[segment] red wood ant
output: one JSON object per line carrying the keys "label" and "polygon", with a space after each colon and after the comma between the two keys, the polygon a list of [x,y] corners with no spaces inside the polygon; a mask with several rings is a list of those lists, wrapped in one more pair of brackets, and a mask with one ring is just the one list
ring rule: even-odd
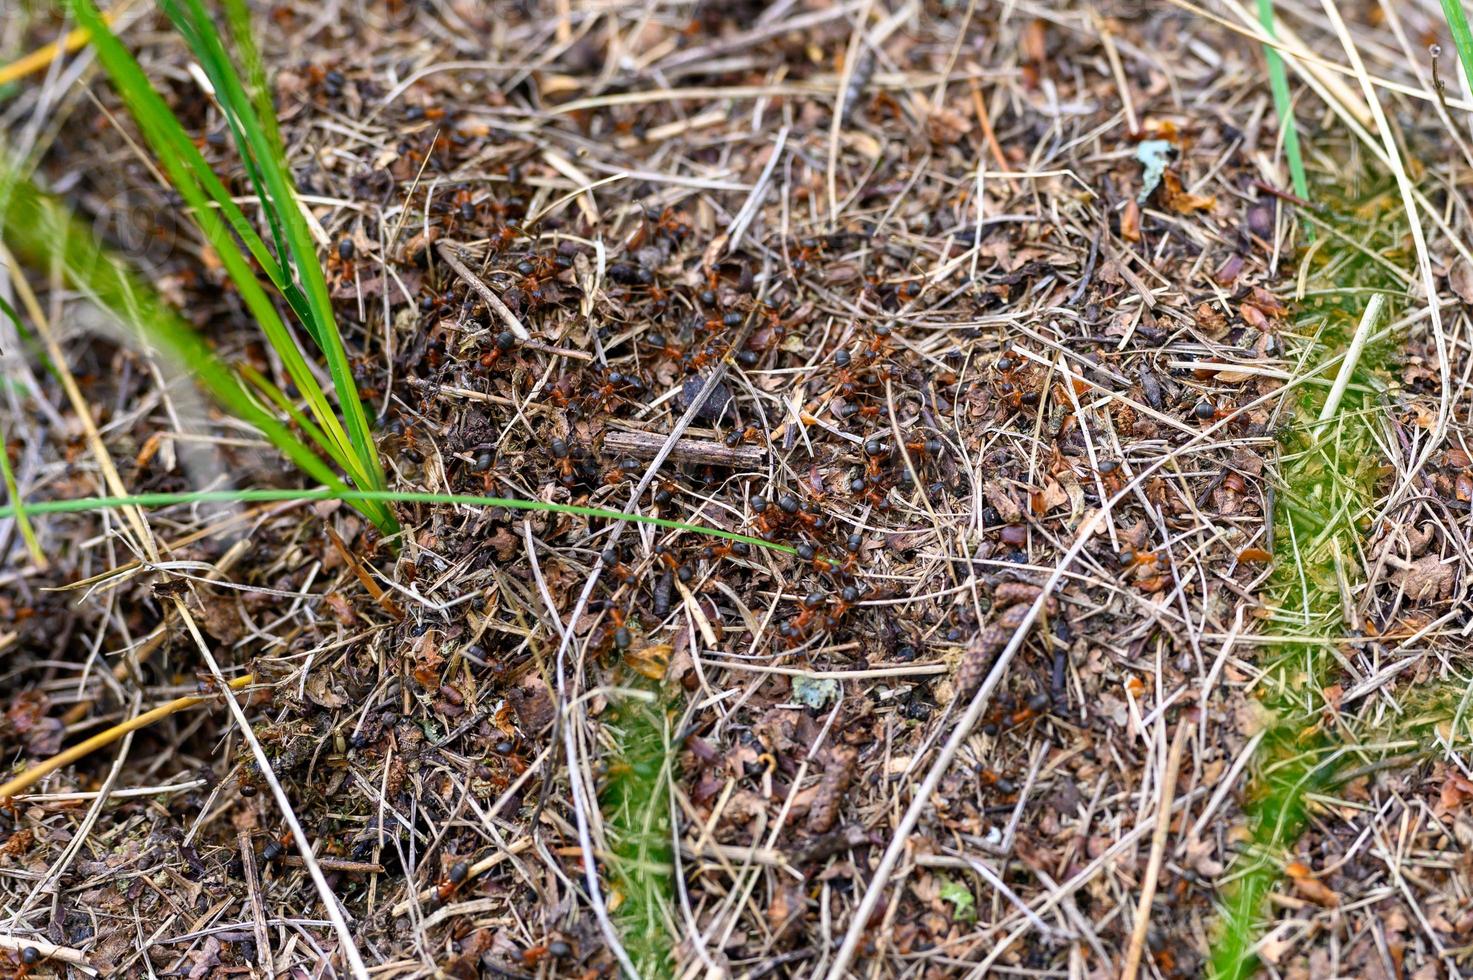
{"label": "red wood ant", "polygon": [[524,234],[520,229],[510,224],[503,224],[493,230],[487,238],[487,248],[491,254],[498,254]]}
{"label": "red wood ant", "polygon": [[594,634],[590,645],[600,655],[606,653],[611,646],[622,655],[628,651],[633,643],[633,634],[627,624],[628,618],[625,611],[617,607],[612,607],[608,609],[611,628],[608,624],[601,626]]}
{"label": "red wood ant", "polygon": [[338,241],[336,246],[328,255],[327,266],[329,274],[333,276],[336,284],[343,285],[354,279],[356,274],[355,254],[356,250],[355,244],[352,238],[346,235]]}
{"label": "red wood ant", "polygon": [[25,980],[30,974],[34,966],[41,963],[45,958],[38,948],[34,946],[26,945],[17,950],[6,952],[6,957],[12,970],[10,976],[15,980]]}
{"label": "red wood ant", "polygon": [[796,255],[791,259],[790,266],[793,272],[798,275],[802,275],[807,269],[812,260],[822,255],[826,249],[826,243],[820,238],[806,238],[799,241],[799,247]]}
{"label": "red wood ant", "polygon": [[282,858],[286,853],[291,844],[292,838],[291,832],[287,831],[278,836],[271,839],[262,850],[261,859],[267,865],[273,864]]}
{"label": "red wood ant", "polygon": [[1033,389],[1032,373],[1021,358],[1016,359],[1008,354],[1004,354],[994,365],[999,378],[992,386],[1003,402],[1015,410],[1021,409],[1025,405],[1037,404],[1039,397],[1038,392]]}
{"label": "red wood ant", "polygon": [[559,473],[559,482],[566,487],[572,487],[578,482],[574,463],[571,457],[570,449],[567,442],[560,438],[555,438],[550,443],[549,450]]}
{"label": "red wood ant", "polygon": [[448,901],[464,882],[468,879],[470,867],[468,862],[461,860],[454,863],[450,868],[445,878],[436,884],[432,898],[433,902],[438,905],[442,905]]}
{"label": "red wood ant", "polygon": [[535,968],[547,958],[560,959],[572,955],[572,948],[566,941],[555,940],[545,944],[541,944],[524,949],[521,954],[522,966],[529,968]]}
{"label": "red wood ant", "polygon": [[515,349],[517,342],[516,336],[509,330],[503,330],[497,336],[493,348],[482,354],[478,361],[479,366],[483,371],[488,371],[495,367],[500,360],[510,354]]}

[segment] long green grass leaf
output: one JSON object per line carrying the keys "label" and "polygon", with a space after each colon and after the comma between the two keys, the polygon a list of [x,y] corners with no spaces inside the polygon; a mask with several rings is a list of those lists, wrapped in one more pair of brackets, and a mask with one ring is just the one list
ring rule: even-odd
{"label": "long green grass leaf", "polygon": [[1442,0],[1442,8],[1469,87],[1469,91],[1473,93],[1473,33],[1470,29],[1468,21],[1460,0]]}
{"label": "long green grass leaf", "polygon": [[[201,0],[159,0],[162,7],[190,45],[210,79],[231,126],[241,156],[252,178],[278,241],[284,267],[299,298],[292,302],[302,324],[325,357],[351,444],[364,463],[363,482],[370,487],[384,485],[367,420],[358,395],[316,250],[287,166],[285,152],[270,104],[261,62],[250,35],[249,14],[242,3],[227,1],[233,35],[227,39],[212,21]],[[226,40],[240,52],[256,96],[248,95]]]}
{"label": "long green grass leaf", "polygon": [[[1283,132],[1284,148],[1295,193],[1302,199],[1308,200],[1309,194],[1308,184],[1285,66],[1282,58],[1275,47],[1265,44],[1264,49],[1273,99]],[[1274,24],[1275,17],[1273,0],[1258,0],[1257,9],[1260,22],[1265,32],[1271,37],[1277,39]],[[1312,237],[1312,228],[1306,232]]]}
{"label": "long green grass leaf", "polygon": [[[97,497],[26,502],[25,507],[32,514],[72,513],[91,512],[129,506],[153,508],[201,503],[237,502],[242,503],[336,500],[351,503],[361,501],[465,505],[562,514],[615,521],[627,521],[728,540],[787,554],[796,554],[795,547],[723,529],[668,519],[607,509],[516,498],[404,491],[370,491],[329,487],[298,490],[268,489],[139,494],[123,497]],[[0,519],[14,514],[12,506],[0,507]]]}
{"label": "long green grass leaf", "polygon": [[154,148],[171,181],[197,182],[269,277],[280,286],[282,282],[281,267],[210,167],[162,98],[151,86],[142,70],[104,20],[90,0],[68,0],[81,27],[88,31],[93,46],[134,117]]}
{"label": "long green grass leaf", "polygon": [[[332,457],[355,484],[368,489],[384,487],[383,473],[336,329],[324,350],[348,429],[334,412],[293,337],[256,278],[230,230],[234,229],[305,324],[332,318],[324,284],[320,300],[306,301],[293,281],[289,267],[274,258],[240,214],[175,117],[155,91],[137,63],[106,26],[90,0],[71,0],[80,23],[91,32],[99,56],[179,192],[191,207],[195,219],[280,359],[292,382],[305,399],[315,423],[333,444]],[[185,37],[199,45],[213,82],[220,84],[236,104],[227,114],[240,142],[240,152],[257,165],[264,186],[263,205],[283,221],[299,269],[308,268],[322,275],[283,164],[265,143],[253,108],[239,86],[208,17],[186,23]],[[387,511],[370,504],[376,523],[388,530],[392,522]],[[216,212],[215,206],[228,217],[229,229]]]}
{"label": "long green grass leaf", "polygon": [[12,512],[16,520],[20,533],[34,564],[43,569],[47,567],[48,563],[40,547],[27,511],[24,506],[4,442],[3,433],[0,433],[0,475],[3,479]]}
{"label": "long green grass leaf", "polygon": [[264,411],[197,333],[128,270],[124,262],[98,244],[87,228],[75,220],[61,203],[42,194],[30,182],[12,178],[5,182],[5,194],[0,197],[0,233],[21,260],[44,268],[59,267],[69,285],[87,295],[97,305],[109,311],[162,352],[175,365],[187,370],[231,414],[260,430],[267,439],[312,478],[334,489],[348,489],[335,472],[271,413]]}
{"label": "long green grass leaf", "polygon": [[[0,476],[3,480],[21,536],[35,564],[41,568],[47,567],[47,561],[40,547],[28,515],[24,507],[18,486],[9,459],[8,449],[2,431],[0,431]],[[15,326],[18,332],[24,333],[20,318],[15,310],[4,298],[0,296],[0,310]]]}

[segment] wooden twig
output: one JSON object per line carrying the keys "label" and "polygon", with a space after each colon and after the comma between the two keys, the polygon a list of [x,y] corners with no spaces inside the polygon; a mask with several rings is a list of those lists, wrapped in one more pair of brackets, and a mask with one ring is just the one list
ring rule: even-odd
{"label": "wooden twig", "polygon": [[494,310],[514,335],[522,342],[531,341],[531,335],[523,324],[490,287],[460,259],[457,253],[459,246],[452,241],[440,241],[437,246],[438,251],[443,260],[473,289],[480,295],[490,308]]}
{"label": "wooden twig", "polygon": [[[761,446],[745,445],[730,447],[719,441],[685,437],[681,437],[672,444],[667,458],[674,462],[714,466],[733,469],[754,469],[762,466],[766,459],[766,450]],[[653,460],[669,440],[666,434],[616,430],[605,434],[603,444],[605,451],[643,460]]]}
{"label": "wooden twig", "polygon": [[23,938],[4,935],[0,935],[0,948],[19,952],[29,947],[35,949],[43,958],[63,962],[91,976],[97,976],[99,971],[88,963],[83,953],[78,950],[53,944],[38,938],[28,937]]}
{"label": "wooden twig", "polygon": [[1153,833],[1150,857],[1142,883],[1133,927],[1120,980],[1134,980],[1138,971],[1150,922],[1152,907],[1170,827],[1170,816],[1182,755],[1191,726],[1184,719],[1179,721],[1169,750],[1161,784],[1157,817]]}
{"label": "wooden twig", "polygon": [[[118,724],[67,749],[28,769],[0,786],[0,800],[6,800],[24,791],[46,776],[120,739],[129,733],[148,726],[178,711],[209,701],[209,696],[186,696],[172,701]],[[237,690],[253,682],[253,675],[248,674],[230,681],[228,685],[231,690]]]}
{"label": "wooden twig", "polygon": [[[473,880],[496,866],[506,859],[530,849],[533,843],[532,838],[528,837],[511,843],[505,850],[501,850],[471,865],[467,870],[466,881]],[[391,916],[398,917],[407,914],[412,904],[411,900],[405,899],[391,908]],[[434,887],[421,889],[417,896],[420,901],[428,901],[437,893]]]}
{"label": "wooden twig", "polygon": [[[359,861],[322,856],[316,859],[318,864],[323,870],[350,873],[372,874],[383,873],[384,867],[380,862]],[[281,865],[289,867],[304,867],[304,862],[300,856],[287,854],[279,858]]]}
{"label": "wooden twig", "polygon": [[249,831],[241,829],[238,833],[238,842],[252,913],[253,932],[257,949],[258,963],[264,977],[272,977],[274,974],[265,914],[261,898],[256,858]]}

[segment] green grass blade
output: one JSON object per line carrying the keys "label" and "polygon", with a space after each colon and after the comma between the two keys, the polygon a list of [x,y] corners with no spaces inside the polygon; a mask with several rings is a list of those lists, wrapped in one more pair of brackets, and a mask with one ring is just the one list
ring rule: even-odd
{"label": "green grass blade", "polygon": [[160,7],[186,42],[211,84],[216,101],[230,129],[248,179],[251,183],[271,231],[281,275],[276,283],[297,316],[319,344],[304,297],[295,284],[287,260],[289,253],[273,190],[268,184],[259,159],[260,149],[256,138],[259,127],[250,103],[246,99],[230,57],[206,13],[193,4],[187,12],[173,0],[159,0]]}
{"label": "green grass blade", "polygon": [[140,67],[100,15],[91,0],[68,0],[80,26],[88,30],[92,45],[169,176],[177,188],[182,182],[196,185],[203,191],[269,277],[280,287],[285,281],[281,265],[269,250],[159,94],[155,91]]}
{"label": "green grass blade", "polygon": [[123,261],[98,244],[88,230],[71,216],[62,204],[42,194],[29,181],[9,180],[0,213],[0,233],[20,259],[43,268],[59,267],[69,284],[88,296],[96,304],[112,312],[179,366],[186,369],[230,413],[260,430],[267,439],[313,479],[335,489],[347,489],[338,475],[275,417],[263,410],[201,337],[157,296],[130,273]]}
{"label": "green grass blade", "polygon": [[[181,194],[193,210],[193,216],[273,348],[277,351],[292,382],[306,399],[317,425],[330,436],[335,446],[333,458],[355,483],[368,487],[383,486],[382,471],[375,451],[367,455],[364,437],[349,438],[293,338],[252,271],[244,255],[212,204],[218,204],[228,217],[233,206],[210,200],[214,187],[228,200],[228,196],[166,105],[159,98],[139,66],[97,14],[90,0],[72,0],[80,22],[90,30],[98,55]],[[288,284],[289,276],[260,243],[260,250],[265,254],[268,274],[278,286]],[[181,158],[170,153],[182,141],[190,148]],[[250,230],[247,244],[261,240]]]}
{"label": "green grass blade", "polygon": [[[1277,49],[1265,43],[1264,50],[1275,108],[1283,128],[1285,154],[1288,162],[1295,194],[1306,201],[1309,197],[1309,189],[1284,62]],[[1273,0],[1258,0],[1257,7],[1260,22],[1265,32],[1271,37],[1277,39],[1274,24],[1274,11]],[[1312,237],[1312,229],[1307,229],[1307,234]]]}
{"label": "green grass blade", "polygon": [[[738,542],[780,553],[797,554],[794,547],[723,529],[662,518],[598,508],[515,498],[405,491],[373,491],[329,487],[297,490],[270,489],[137,494],[125,497],[97,497],[26,502],[25,507],[31,514],[82,513],[132,506],[153,508],[199,503],[231,502],[244,503],[335,500],[351,503],[360,501],[465,505],[562,514],[643,524]],[[12,506],[0,507],[0,519],[15,513]]]}
{"label": "green grass blade", "polygon": [[185,37],[210,78],[231,125],[240,154],[258,188],[266,188],[260,195],[280,247],[282,234],[286,238],[283,264],[294,291],[293,308],[325,357],[352,448],[361,460],[359,482],[370,488],[383,488],[384,480],[365,413],[359,398],[314,243],[291,179],[259,57],[250,36],[248,12],[241,3],[226,3],[234,30],[233,41],[247,67],[256,98],[248,97],[225,41],[200,0],[161,0],[161,5]]}
{"label": "green grass blade", "polygon": [[242,364],[237,367],[238,374],[243,378],[292,421],[318,446],[325,455],[331,457],[335,447],[325,433],[297,408],[279,387],[249,364]]}
{"label": "green grass blade", "polygon": [[25,509],[10,462],[2,431],[0,433],[0,478],[3,478],[8,498],[21,535],[34,563],[40,568],[46,568],[48,563],[40,547],[26,509]]}
{"label": "green grass blade", "polygon": [[285,148],[277,125],[261,59],[251,37],[249,11],[243,0],[224,0],[238,47],[256,99],[256,118],[260,121],[262,154],[270,170],[278,174],[281,198],[277,203],[289,236],[295,266],[317,325],[320,345],[332,377],[349,436],[365,459],[371,488],[384,488],[385,482],[377,452],[337,324],[324,274],[286,163]]}
{"label": "green grass blade", "polygon": [[[8,451],[2,431],[0,431],[0,476],[3,480],[17,523],[20,533],[33,561],[39,567],[44,568],[48,565],[44,555],[40,548],[31,523],[24,507],[17,483],[9,460]],[[0,310],[14,325],[19,333],[24,335],[25,331],[20,318],[16,311],[4,298],[0,296]]]}
{"label": "green grass blade", "polygon": [[1473,93],[1473,33],[1470,29],[1468,21],[1460,0],[1442,0],[1442,8],[1469,87],[1469,91]]}

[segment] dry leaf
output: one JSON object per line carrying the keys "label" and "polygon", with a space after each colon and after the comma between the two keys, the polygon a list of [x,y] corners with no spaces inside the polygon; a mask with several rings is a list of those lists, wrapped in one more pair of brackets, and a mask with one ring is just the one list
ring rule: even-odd
{"label": "dry leaf", "polygon": [[1473,305],[1473,265],[1465,259],[1460,257],[1453,264],[1448,273],[1449,284],[1454,293],[1465,303]]}
{"label": "dry leaf", "polygon": [[1193,194],[1185,191],[1179,178],[1174,171],[1168,169],[1162,176],[1162,198],[1169,209],[1181,214],[1189,214],[1198,211],[1211,211],[1216,205],[1218,199],[1214,196]]}
{"label": "dry leaf", "polygon": [[1314,877],[1312,871],[1301,862],[1290,862],[1285,869],[1285,873],[1292,881],[1295,891],[1308,900],[1327,908],[1339,906],[1340,898],[1333,890]]}
{"label": "dry leaf", "polygon": [[1402,588],[1411,600],[1420,601],[1435,598],[1445,598],[1451,593],[1455,577],[1454,565],[1444,563],[1436,553],[1430,553],[1418,559],[1405,568],[1394,571],[1391,576],[1392,582]]}
{"label": "dry leaf", "polygon": [[1134,199],[1128,199],[1120,215],[1120,233],[1122,238],[1131,242],[1137,242],[1141,241],[1140,218],[1140,208]]}

